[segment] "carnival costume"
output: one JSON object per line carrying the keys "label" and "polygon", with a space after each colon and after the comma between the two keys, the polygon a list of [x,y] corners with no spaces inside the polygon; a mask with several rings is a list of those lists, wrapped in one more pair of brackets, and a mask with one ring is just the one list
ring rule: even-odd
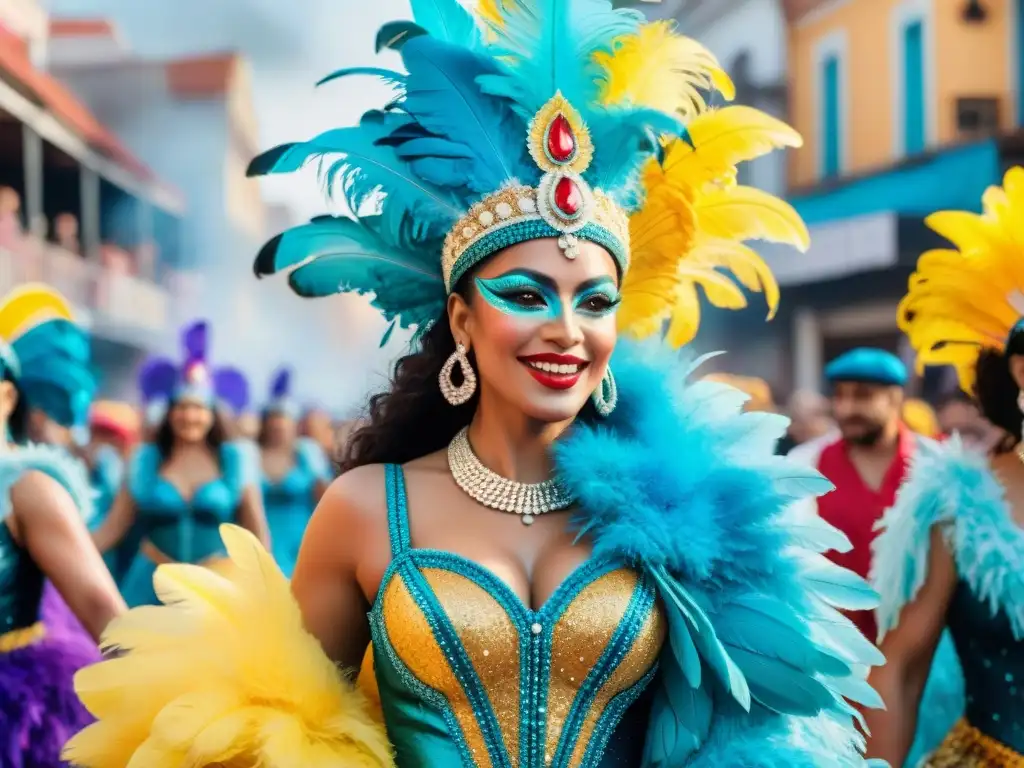
{"label": "carnival costume", "polygon": [[[167,607],[115,623],[106,640],[130,653],[81,673],[78,691],[101,721],[73,740],[68,753],[86,768],[235,764],[276,768],[373,766],[471,768],[748,766],[749,768],[863,766],[849,698],[871,705],[878,701],[862,677],[881,656],[834,608],[872,606],[876,597],[862,580],[827,563],[818,552],[846,542],[833,528],[813,521],[796,531],[780,520],[792,500],[829,489],[819,475],[772,456],[786,419],[771,414],[741,413],[744,396],[718,383],[683,383],[691,368],[656,340],[620,344],[593,404],[602,418],[579,420],[554,448],[555,476],[537,485],[511,483],[483,468],[461,432],[448,451],[453,478],[472,497],[531,523],[537,514],[574,505],[573,525],[594,544],[593,554],[537,611],[527,607],[490,571],[450,552],[416,549],[410,541],[402,468],[385,469],[393,558],[370,613],[374,671],[386,731],[374,723],[365,701],[305,630],[284,578],[251,536],[230,525],[222,530],[235,570],[222,576],[185,566],[162,568],[156,576]],[[275,149],[253,162],[254,173],[288,172],[319,159],[329,184],[343,191],[354,218],[321,217],[272,239],[256,260],[258,274],[285,271],[299,294],[367,293],[392,325],[424,327],[441,315],[448,293],[479,263],[507,246],[539,238],[558,239],[551,259],[574,258],[581,239],[604,246],[623,275],[621,330],[633,336],[655,336],[667,322],[669,342],[684,343],[696,332],[699,284],[715,304],[740,306],[745,298],[719,266],[776,303],[775,286],[765,265],[742,241],[759,237],[806,245],[806,229],[786,203],[735,183],[735,164],[800,140],[785,124],[742,106],[707,111],[701,93],[716,85],[729,96],[732,86],[707,50],[632,11],[614,11],[605,0],[512,0],[480,7],[477,18],[454,0],[414,1],[414,21],[385,25],[377,41],[398,50],[409,74],[362,68],[333,75],[374,74],[396,86],[395,99],[354,126]],[[463,350],[457,350],[441,374],[441,390],[452,404],[467,402],[476,380]]]}
{"label": "carnival costume", "polygon": [[[224,557],[225,552],[218,534],[219,524],[233,521],[245,488],[251,478],[251,451],[233,442],[224,442],[220,448],[220,476],[196,489],[191,499],[184,499],[179,490],[161,475],[160,469],[164,459],[157,444],[141,444],[131,460],[126,479],[128,490],[136,509],[136,522],[140,529],[141,545],[121,585],[128,606],[148,605],[158,603],[152,577],[157,565],[166,562],[213,564]],[[184,359],[180,365],[167,358],[156,358],[146,363],[140,374],[140,387],[150,402],[164,402],[170,405],[183,398],[193,399],[213,409],[219,400],[234,400],[242,375],[233,368],[210,369],[208,358],[208,326],[200,321],[182,331]]]}
{"label": "carnival costume", "polygon": [[[42,471],[65,487],[86,521],[92,514],[92,495],[84,466],[58,447],[21,444],[8,451],[0,450],[0,763],[7,768],[55,768],[61,764],[60,751],[65,740],[93,720],[76,696],[72,685],[74,671],[100,659],[95,643],[86,635],[59,595],[49,587],[44,611],[44,575],[24,547],[15,540],[5,520],[12,512],[11,490],[27,471]],[[0,300],[0,375],[13,382],[27,405],[46,408],[47,413],[70,417],[80,409],[79,384],[92,391],[88,376],[88,338],[74,323],[70,306],[63,297],[43,285],[25,285]]]}
{"label": "carnival costume", "polygon": [[[952,554],[959,580],[947,611],[947,625],[963,670],[966,699],[964,714],[926,766],[1024,766],[1024,715],[1018,687],[1024,679],[1024,537],[1005,500],[1005,492],[983,453],[966,448],[956,436],[944,443],[926,446],[914,460],[911,473],[895,504],[881,522],[882,532],[876,540],[873,580],[884,588],[878,613],[880,633],[896,628],[903,606],[915,598],[926,580],[932,529],[938,526]],[[955,246],[922,254],[898,318],[918,355],[918,365],[955,365],[963,390],[973,394],[976,363],[981,350],[1003,350],[1011,332],[1024,314],[1022,248],[1017,232],[1024,217],[1024,169],[1014,168],[1006,174],[1003,187],[989,187],[983,198],[984,213],[940,212],[928,217],[927,224]]]}
{"label": "carnival costume", "polygon": [[[271,536],[272,552],[276,561],[286,576],[290,576],[295,565],[304,532],[315,507],[317,487],[331,479],[330,463],[321,446],[308,437],[299,437],[295,443],[295,462],[292,468],[280,478],[271,478],[261,471],[264,505]],[[263,414],[280,414],[297,421],[301,415],[298,405],[291,395],[291,371],[285,368],[276,372],[271,385],[270,397]]]}

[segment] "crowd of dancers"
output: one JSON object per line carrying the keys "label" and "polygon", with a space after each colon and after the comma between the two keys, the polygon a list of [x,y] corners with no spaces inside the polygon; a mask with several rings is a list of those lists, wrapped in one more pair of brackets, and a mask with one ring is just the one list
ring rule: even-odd
{"label": "crowd of dancers", "polygon": [[257,275],[285,272],[298,295],[368,294],[391,325],[416,328],[410,350],[345,440],[319,436],[291,396],[291,373],[282,371],[255,409],[243,374],[217,364],[211,329],[202,321],[182,330],[179,356],[149,361],[140,371],[138,404],[96,402],[87,334],[62,296],[44,285],[20,286],[0,306],[0,768],[728,768],[854,768],[858,766],[1008,768],[1024,765],[1024,446],[1024,168],[985,192],[982,215],[941,211],[927,221],[951,246],[922,255],[897,319],[922,365],[950,365],[1000,439],[974,444],[956,434],[927,439],[906,426],[905,364],[882,349],[851,349],[825,370],[837,431],[784,451],[785,418],[749,407],[747,394],[707,377],[687,351],[699,328],[701,297],[722,308],[743,307],[747,291],[763,291],[773,311],[780,298],[772,274],[746,241],[765,239],[807,248],[807,229],[787,203],[737,183],[737,164],[801,141],[785,124],[744,106],[709,107],[709,93],[732,99],[732,84],[709,52],[672,29],[605,1],[483,0],[473,11],[452,0],[412,1],[414,20],[387,24],[376,43],[399,52],[406,72],[360,67],[333,75],[375,75],[396,88],[395,98],[351,127],[276,148],[253,160],[251,174],[290,172],[318,160],[329,189],[342,190],[351,216],[319,218],[274,237],[255,258]]}

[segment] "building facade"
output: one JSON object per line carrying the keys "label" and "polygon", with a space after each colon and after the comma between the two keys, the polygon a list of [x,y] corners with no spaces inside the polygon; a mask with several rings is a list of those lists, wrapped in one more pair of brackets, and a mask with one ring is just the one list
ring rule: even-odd
{"label": "building facade", "polygon": [[[1019,84],[1022,77],[1022,0],[786,0],[790,82],[790,121],[805,137],[805,147],[789,158],[790,198],[810,227],[812,244],[804,270],[792,277],[785,299],[792,335],[794,385],[819,387],[821,364],[851,345],[872,344],[887,347],[909,359],[910,353],[896,327],[896,308],[919,253],[942,242],[923,225],[924,216],[943,208],[978,210],[983,189],[1000,181],[1004,168],[1021,161]],[[941,387],[943,382],[929,382],[924,387]]]}
{"label": "building facade", "polygon": [[27,281],[42,281],[58,287],[76,306],[80,316],[92,328],[94,356],[104,389],[110,394],[124,388],[126,372],[157,347],[168,326],[171,297],[162,271],[163,259],[174,259],[185,204],[184,196],[144,162],[70,89],[48,72],[49,17],[36,0],[11,0],[0,5],[0,292]]}

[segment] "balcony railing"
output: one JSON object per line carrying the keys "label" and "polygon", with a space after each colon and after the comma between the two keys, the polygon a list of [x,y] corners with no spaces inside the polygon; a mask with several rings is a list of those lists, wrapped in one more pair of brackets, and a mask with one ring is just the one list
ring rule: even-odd
{"label": "balcony railing", "polygon": [[168,326],[169,292],[158,284],[85,259],[73,253],[30,237],[23,237],[16,247],[0,248],[0,294],[4,294],[16,286],[28,282],[43,282],[57,289],[90,318],[97,333],[144,342],[145,338],[162,334]]}

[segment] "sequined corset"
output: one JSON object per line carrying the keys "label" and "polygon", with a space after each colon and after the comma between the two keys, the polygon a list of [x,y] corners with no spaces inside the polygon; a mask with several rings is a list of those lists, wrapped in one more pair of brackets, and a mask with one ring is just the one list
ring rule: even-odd
{"label": "sequined corset", "polygon": [[29,627],[38,621],[44,581],[44,576],[27,551],[15,542],[7,525],[0,521],[0,634]]}
{"label": "sequined corset", "polygon": [[963,669],[966,697],[966,719],[980,732],[1024,754],[1024,645],[1015,640],[1010,621],[1002,608],[993,615],[990,605],[978,599],[966,582],[959,581],[947,614],[947,622]]}
{"label": "sequined corset", "polygon": [[487,570],[450,552],[410,548],[403,470],[390,464],[386,469],[388,509],[393,558],[370,614],[376,675],[389,736],[395,747],[398,768],[630,768],[640,765],[646,722],[643,702],[637,701],[653,674],[665,634],[664,619],[652,585],[645,578],[619,564],[588,560],[565,581],[539,611],[528,609],[506,585]]}

